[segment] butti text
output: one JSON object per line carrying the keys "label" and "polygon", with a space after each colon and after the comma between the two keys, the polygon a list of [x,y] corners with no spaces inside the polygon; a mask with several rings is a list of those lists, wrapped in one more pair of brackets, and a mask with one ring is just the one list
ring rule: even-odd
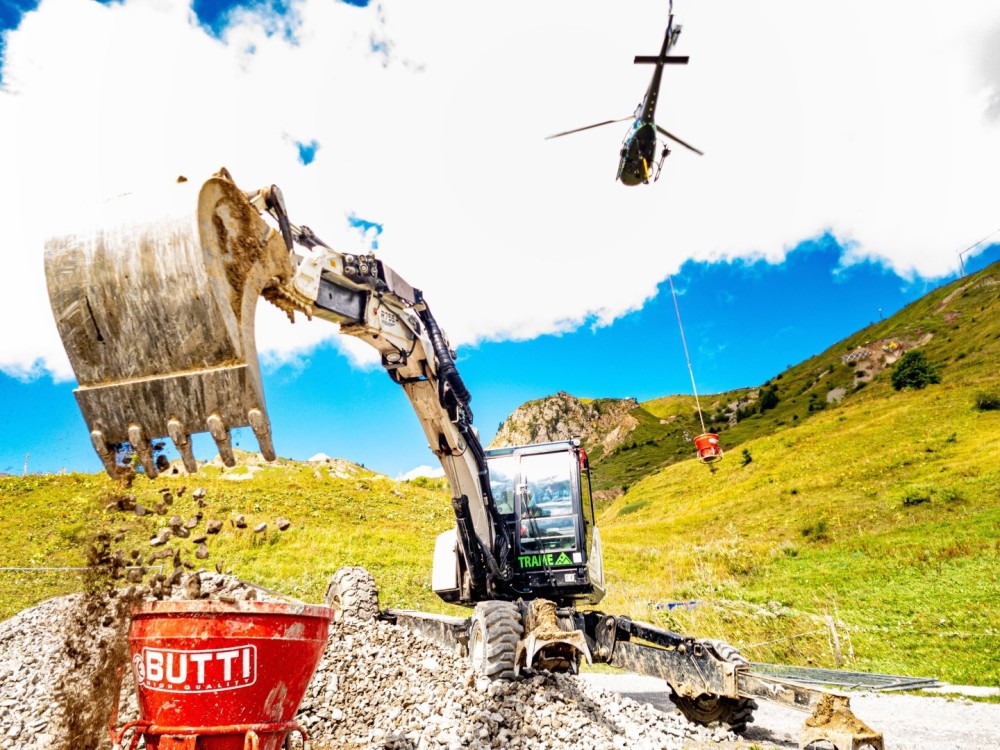
{"label": "butti text", "polygon": [[244,645],[230,648],[194,651],[142,648],[142,660],[136,660],[137,681],[143,684],[148,689],[172,692],[202,692],[226,690],[249,686],[255,682],[257,669],[256,645]]}

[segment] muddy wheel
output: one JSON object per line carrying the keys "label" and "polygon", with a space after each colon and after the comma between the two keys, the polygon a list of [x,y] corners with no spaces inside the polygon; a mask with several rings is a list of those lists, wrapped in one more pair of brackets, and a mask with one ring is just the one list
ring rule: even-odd
{"label": "muddy wheel", "polygon": [[[671,690],[669,698],[689,721],[706,726],[717,724],[727,725],[735,734],[743,734],[747,728],[747,724],[753,721],[753,713],[758,707],[754,700],[747,698],[733,698],[707,694],[691,697],[684,697]],[[733,646],[721,641],[705,640],[704,643],[712,648],[722,661],[745,665],[749,662]]]}
{"label": "muddy wheel", "polygon": [[476,605],[472,618],[469,642],[469,656],[474,668],[478,673],[491,679],[513,679],[515,675],[516,647],[523,633],[520,611],[514,603],[500,601],[486,601]]}
{"label": "muddy wheel", "polygon": [[706,694],[692,698],[682,697],[671,691],[669,698],[689,721],[702,725],[725,724],[735,733],[741,734],[746,731],[748,722],[753,721],[753,712],[758,706],[752,699],[736,699]]}
{"label": "muddy wheel", "polygon": [[336,571],[331,578],[325,596],[325,604],[335,610],[335,621],[350,620],[358,622],[369,622],[379,615],[378,594],[374,579],[370,572],[361,567],[344,567]]}

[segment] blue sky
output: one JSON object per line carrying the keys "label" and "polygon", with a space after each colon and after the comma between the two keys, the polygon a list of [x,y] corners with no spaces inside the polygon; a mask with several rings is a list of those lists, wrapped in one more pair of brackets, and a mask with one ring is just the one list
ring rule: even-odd
{"label": "blue sky", "polygon": [[[696,383],[701,395],[758,384],[884,316],[888,316],[949,279],[904,279],[874,263],[841,267],[842,250],[827,238],[800,246],[783,262],[686,263],[673,278]],[[545,336],[522,342],[486,343],[458,348],[460,373],[473,395],[474,420],[485,442],[492,438],[503,419],[523,402],[563,390],[579,397],[635,397],[641,401],[676,393],[691,393],[690,379],[669,286],[661,283],[658,295],[646,306],[606,327]],[[324,345],[298,364],[264,369],[264,380],[277,451],[282,456],[305,460],[317,452],[348,459],[395,477],[434,460],[403,392],[379,369],[360,370],[334,348]],[[5,404],[0,423],[0,473],[21,473],[26,452],[30,454],[31,472],[100,471],[102,466],[87,441],[87,429],[74,403],[71,383],[54,384],[48,376],[25,382],[0,374],[0,403]],[[993,245],[965,260],[969,274],[1000,258],[1000,246]],[[253,434],[241,429],[235,437],[244,449],[256,450]],[[203,460],[215,455],[214,446],[202,437],[197,454]]]}
{"label": "blue sky", "polygon": [[[806,4],[796,0],[674,0],[682,32],[676,51],[692,60],[666,72],[656,121],[706,152],[702,158],[676,148],[655,185],[627,189],[613,180],[626,122],[547,142],[545,135],[632,113],[650,74],[631,57],[658,50],[666,20],[666,0],[635,0],[626,16],[605,0],[466,2],[462,0],[280,0],[245,3],[180,0],[0,0],[0,221],[5,229],[7,287],[0,297],[0,472],[20,473],[27,453],[31,471],[101,470],[72,397],[73,376],[51,320],[41,262],[46,237],[79,229],[79,204],[228,167],[243,188],[279,184],[292,218],[344,252],[372,251],[423,292],[455,349],[484,440],[518,404],[563,390],[581,397],[654,397],[691,391],[668,281],[673,278],[700,394],[759,383],[957,276],[959,252],[985,237],[965,258],[969,271],[998,258],[1000,186],[993,175],[1000,156],[1000,9],[990,0],[971,0],[942,13],[927,0]],[[258,312],[258,343],[277,452],[300,460],[322,451],[395,476],[435,461],[402,391],[367,356],[322,323],[288,322],[267,306]],[[215,446],[200,438],[195,453],[210,459]],[[241,448],[255,448],[253,437],[236,435]],[[38,153],[58,168],[38,169]]]}

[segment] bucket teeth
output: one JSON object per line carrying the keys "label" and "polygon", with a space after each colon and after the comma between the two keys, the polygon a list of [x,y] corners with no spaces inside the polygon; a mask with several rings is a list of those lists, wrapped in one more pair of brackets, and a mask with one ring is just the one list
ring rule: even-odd
{"label": "bucket teeth", "polygon": [[266,415],[260,408],[253,408],[248,411],[247,416],[248,421],[257,439],[261,449],[261,453],[267,461],[274,461],[276,457],[271,437],[271,429],[269,421]]}
{"label": "bucket teeth", "polygon": [[117,475],[117,470],[113,446],[106,440],[104,432],[99,429],[95,429],[90,432],[92,444],[103,464],[107,473],[114,479]]}
{"label": "bucket teeth", "polygon": [[153,453],[151,445],[147,439],[141,426],[137,424],[130,424],[127,431],[129,441],[136,452],[143,467],[146,473],[149,478],[156,478],[158,474],[153,457]]}
{"label": "bucket teeth", "polygon": [[167,422],[168,433],[176,448],[181,455],[184,466],[188,473],[195,473],[197,470],[197,463],[194,457],[189,434],[182,423],[177,418],[172,418]]}
{"label": "bucket teeth", "polygon": [[207,418],[206,422],[208,429],[218,448],[221,460],[227,467],[231,467],[235,466],[235,459],[232,449],[231,438],[228,429],[222,419],[218,414],[212,414]]}

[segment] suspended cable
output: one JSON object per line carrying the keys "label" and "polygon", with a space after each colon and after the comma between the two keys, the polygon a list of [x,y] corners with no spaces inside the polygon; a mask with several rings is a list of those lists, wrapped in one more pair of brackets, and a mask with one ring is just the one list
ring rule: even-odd
{"label": "suspended cable", "polygon": [[966,272],[963,258],[962,256],[975,248],[997,233],[1000,233],[1000,227],[958,253],[958,257],[960,262],[961,275],[964,276]]}
{"label": "suspended cable", "polygon": [[703,433],[707,433],[701,409],[696,385],[685,337],[678,305],[676,292],[672,281],[672,277],[668,275],[668,279],[670,286],[681,337],[684,352],[691,380],[696,406],[698,413],[699,419]]}

